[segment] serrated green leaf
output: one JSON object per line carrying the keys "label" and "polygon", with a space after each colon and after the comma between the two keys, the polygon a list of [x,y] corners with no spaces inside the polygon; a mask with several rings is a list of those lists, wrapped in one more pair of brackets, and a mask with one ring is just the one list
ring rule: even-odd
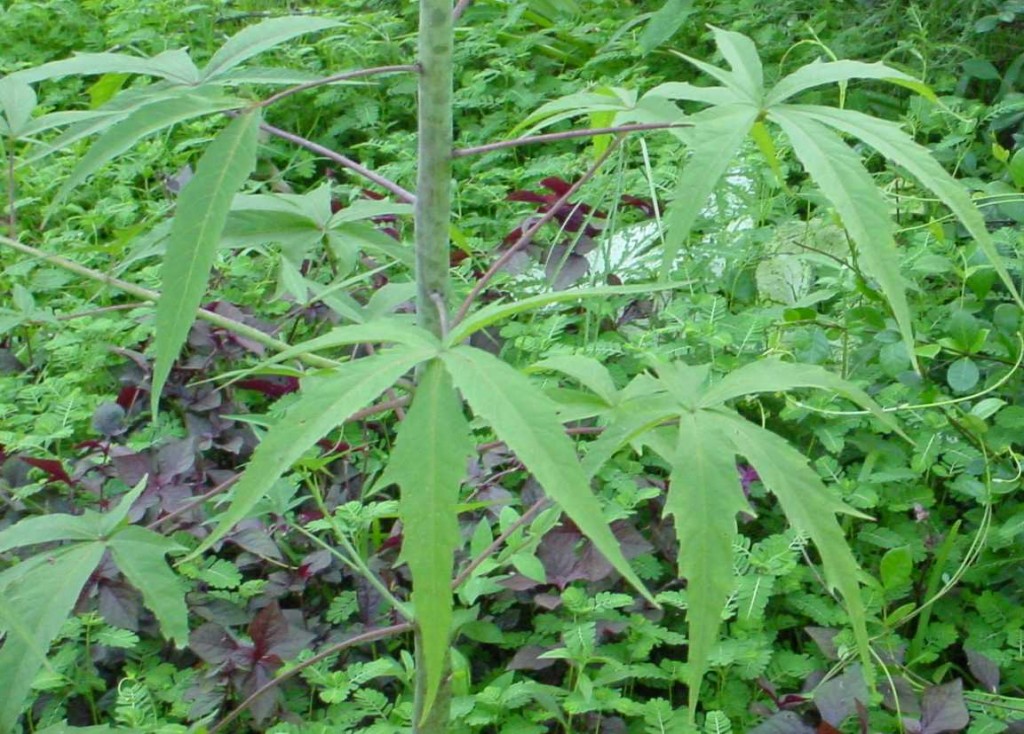
{"label": "serrated green leaf", "polygon": [[816,106],[793,105],[793,108],[808,116],[845,133],[855,136],[887,158],[906,169],[924,186],[935,194],[955,214],[978,244],[1019,306],[1024,307],[1024,301],[995,246],[989,233],[983,216],[974,204],[967,190],[943,168],[927,149],[919,145],[905,133],[898,124],[853,111]]}
{"label": "serrated green leaf", "polygon": [[198,71],[184,49],[167,50],[152,58],[146,58],[117,53],[79,53],[70,58],[47,63],[39,66],[15,72],[8,76],[27,83],[33,83],[44,80],[55,79],[70,75],[101,75],[111,73],[138,74],[157,77],[181,84],[193,84],[199,81]]}
{"label": "serrated green leaf", "polygon": [[733,90],[725,87],[716,86],[710,87],[701,87],[685,82],[666,82],[651,89],[643,98],[660,97],[665,99],[693,101],[714,105],[721,105],[739,103],[746,103],[745,99]]}
{"label": "serrated green leaf", "polygon": [[800,453],[778,435],[754,425],[737,415],[708,411],[707,416],[722,434],[732,441],[735,454],[743,455],[754,466],[765,486],[777,497],[785,515],[794,528],[810,537],[818,550],[829,587],[840,592],[853,629],[859,653],[866,671],[871,671],[872,660],[866,625],[866,614],[858,580],[859,568],[835,515],[839,513],[861,515],[831,495]]}
{"label": "serrated green leaf", "polygon": [[292,359],[297,356],[348,345],[363,343],[379,344],[384,343],[394,343],[425,350],[440,350],[440,342],[429,332],[412,323],[386,316],[373,321],[337,327],[325,334],[294,346],[281,352],[265,362],[260,367]]}
{"label": "serrated green leaf", "polygon": [[292,15],[265,20],[257,24],[247,27],[233,36],[221,46],[201,72],[201,79],[205,81],[216,79],[248,59],[283,43],[297,36],[339,26],[341,22],[336,20],[306,16]]}
{"label": "serrated green leaf", "polygon": [[694,11],[693,0],[666,0],[665,4],[650,17],[639,40],[639,45],[645,52],[649,52],[666,41],[674,35]]}
{"label": "serrated green leaf", "polygon": [[22,622],[13,634],[11,626],[0,652],[0,732],[13,732],[36,675],[44,663],[47,651],[74,607],[85,584],[103,556],[105,545],[98,542],[79,543],[28,559],[0,575],[1,595],[10,615]]}
{"label": "serrated green leaf", "polygon": [[466,346],[457,346],[441,355],[454,382],[475,413],[485,419],[495,432],[534,475],[545,491],[566,513],[604,556],[644,597],[653,602],[653,598],[623,556],[618,542],[603,517],[600,504],[591,491],[572,444],[557,419],[553,403],[526,378],[506,363],[486,352]]}
{"label": "serrated green leaf", "polygon": [[133,488],[120,497],[115,507],[102,515],[99,525],[99,531],[104,536],[111,534],[126,518],[132,506],[144,491],[148,483],[148,477],[143,477]]}
{"label": "serrated green leaf", "polygon": [[814,118],[791,106],[780,106],[769,111],[770,119],[781,127],[789,139],[797,156],[816,184],[836,209],[844,225],[857,247],[858,258],[867,273],[876,279],[892,311],[915,368],[917,369],[911,316],[900,272],[900,259],[893,236],[893,223],[888,211],[888,206],[860,159],[841,138]]}
{"label": "serrated green leaf", "polygon": [[689,157],[680,174],[673,199],[666,212],[666,232],[663,255],[662,278],[668,278],[682,244],[688,236],[694,222],[736,154],[760,113],[754,105],[744,103],[718,106],[703,111],[687,118],[694,126],[690,132],[690,150]]}
{"label": "serrated green leaf", "polygon": [[719,50],[732,69],[735,80],[749,98],[758,101],[762,98],[764,90],[764,81],[762,64],[756,48],[750,38],[740,33],[729,31],[712,26],[714,37]]}
{"label": "serrated green leaf", "polygon": [[235,193],[247,179],[256,164],[257,135],[260,122],[259,113],[254,111],[240,115],[214,138],[201,159],[194,176],[181,192],[161,273],[162,293],[156,308],[155,359],[152,382],[151,411],[156,416],[161,391],[191,326],[206,289],[209,272],[212,266],[219,238]]}
{"label": "serrated green leaf", "polygon": [[183,121],[217,112],[240,107],[244,102],[237,98],[224,96],[219,90],[195,89],[139,107],[105,131],[93,144],[81,159],[55,195],[48,209],[48,216],[58,207],[72,190],[76,189],[90,176],[103,166],[147,137]]}
{"label": "serrated green leaf", "polygon": [[30,121],[37,102],[34,90],[26,83],[9,76],[0,79],[0,134],[14,138],[21,137],[24,133],[24,129]]}
{"label": "serrated green leaf", "polygon": [[445,342],[448,346],[460,344],[477,331],[516,314],[536,309],[549,304],[569,302],[590,298],[597,298],[618,295],[648,294],[660,291],[684,287],[690,283],[681,281],[625,286],[614,286],[561,291],[520,299],[514,302],[490,304],[470,314],[451,329]]}
{"label": "serrated green leaf", "polygon": [[397,483],[401,489],[399,511],[403,524],[402,558],[408,563],[412,575],[415,618],[422,642],[427,681],[423,715],[427,715],[436,698],[448,662],[453,617],[452,578],[454,554],[460,542],[456,508],[461,483],[465,476],[468,458],[475,453],[468,422],[464,416],[461,403],[442,364],[434,359],[425,369],[406,417],[401,423],[381,484]]}
{"label": "serrated green leaf", "polygon": [[883,411],[866,393],[849,382],[816,365],[783,362],[777,359],[765,359],[749,363],[731,372],[705,391],[700,400],[699,407],[712,407],[736,398],[762,392],[781,392],[803,387],[817,388],[833,392],[850,400],[871,412],[876,418],[895,431],[905,436],[893,417]]}
{"label": "serrated green leaf", "polygon": [[55,514],[26,517],[0,532],[0,553],[16,548],[45,543],[74,540],[83,541],[99,539],[102,516],[92,511],[87,511],[81,515]]}
{"label": "serrated green leaf", "polygon": [[665,512],[674,516],[676,533],[679,544],[679,575],[686,579],[689,605],[687,615],[689,644],[687,661],[690,715],[694,718],[702,680],[707,670],[710,653],[717,639],[726,602],[734,586],[733,571],[733,542],[737,534],[736,514],[749,508],[742,491],[735,463],[735,449],[731,442],[721,435],[714,424],[707,421],[704,413],[684,412],[679,417],[678,438],[673,455],[665,457],[672,465],[670,487],[666,499]]}
{"label": "serrated green leaf", "polygon": [[298,401],[292,404],[283,419],[271,428],[254,453],[245,473],[233,490],[231,504],[215,529],[188,558],[194,558],[206,550],[226,534],[236,523],[245,518],[281,475],[307,450],[330,430],[346,421],[352,414],[368,405],[416,365],[434,356],[433,350],[393,348],[373,356],[347,363],[333,372],[311,378],[304,383]]}
{"label": "serrated green leaf", "polygon": [[130,583],[141,592],[145,605],[154,613],[164,635],[180,649],[187,645],[189,632],[188,621],[188,611],[185,601],[186,586],[168,566],[164,556],[169,553],[179,553],[185,550],[183,546],[155,532],[139,526],[127,526],[111,537],[108,544],[115,563]]}
{"label": "serrated green leaf", "polygon": [[914,82],[914,78],[900,71],[879,62],[869,63],[852,60],[842,60],[831,62],[823,62],[817,60],[798,69],[780,80],[769,93],[765,105],[770,107],[781,103],[804,90],[822,85],[848,81],[852,79],[873,79],[893,81]]}
{"label": "serrated green leaf", "polygon": [[602,363],[595,359],[581,355],[563,355],[549,358],[536,363],[530,367],[529,371],[537,371],[550,370],[560,372],[574,379],[589,389],[609,406],[613,405],[617,398],[617,391],[609,371]]}

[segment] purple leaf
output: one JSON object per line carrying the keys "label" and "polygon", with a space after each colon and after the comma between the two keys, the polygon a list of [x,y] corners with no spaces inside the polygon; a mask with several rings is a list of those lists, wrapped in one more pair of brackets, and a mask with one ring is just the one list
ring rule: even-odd
{"label": "purple leaf", "polygon": [[848,717],[855,713],[857,701],[863,702],[868,700],[868,693],[861,669],[859,665],[853,665],[841,675],[823,683],[815,689],[813,699],[816,707],[824,720],[833,726],[838,728]]}
{"label": "purple leaf", "polygon": [[949,683],[925,689],[922,698],[922,734],[941,734],[945,732],[955,732],[966,728],[969,723],[969,715],[964,701],[962,683],[959,678]]}
{"label": "purple leaf", "polygon": [[815,734],[815,730],[796,713],[791,711],[782,711],[774,715],[749,732],[749,734]]}
{"label": "purple leaf", "polygon": [[557,660],[541,658],[540,656],[554,648],[535,645],[527,645],[518,649],[505,669],[510,670],[542,670],[553,666]]}
{"label": "purple leaf", "polygon": [[965,648],[964,651],[967,658],[969,670],[988,691],[995,694],[998,690],[1000,682],[1000,673],[998,665],[990,658],[969,648]]}

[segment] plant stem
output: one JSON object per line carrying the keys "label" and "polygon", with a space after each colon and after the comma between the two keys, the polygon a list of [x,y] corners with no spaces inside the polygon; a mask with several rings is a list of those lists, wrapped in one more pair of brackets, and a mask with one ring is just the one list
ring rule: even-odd
{"label": "plant stem", "polygon": [[621,136],[615,139],[603,152],[589,169],[553,204],[523,232],[519,239],[504,252],[476,282],[458,310],[452,323],[457,325],[466,316],[473,302],[491,280],[516,252],[527,245],[539,229],[552,220],[566,204],[597,172],[621,141]]}
{"label": "plant stem", "polygon": [[[62,257],[50,254],[10,238],[0,236],[0,243],[11,248],[90,279],[113,287],[147,301],[156,302],[160,296],[158,292],[127,282],[92,269]],[[198,309],[198,318],[252,340],[276,351],[284,351],[291,348],[289,344],[273,337],[255,328],[205,309]],[[311,366],[323,368],[332,368],[341,365],[337,361],[311,354],[299,354],[294,358]]]}
{"label": "plant stem", "polygon": [[450,0],[420,0],[419,50],[420,74],[418,96],[418,171],[416,191],[415,222],[417,313],[420,326],[440,337],[447,319],[446,306],[449,287],[449,258],[450,192],[453,128],[453,77],[452,73],[453,33],[453,10]]}
{"label": "plant stem", "polygon": [[417,200],[415,195],[396,183],[341,154],[298,135],[265,123],[261,123],[260,129],[273,135],[326,158],[354,172],[387,190],[406,203],[413,203]]}
{"label": "plant stem", "polygon": [[[418,164],[415,207],[416,297],[417,321],[421,327],[443,339],[448,326],[449,264],[449,234],[451,214],[451,183],[453,128],[453,69],[454,21],[452,0],[420,0],[418,50],[420,70],[418,94]],[[415,632],[415,665],[412,733],[417,734],[443,734],[448,731],[451,702],[450,655],[446,651],[439,685],[428,679],[428,661],[421,632],[418,623]]]}

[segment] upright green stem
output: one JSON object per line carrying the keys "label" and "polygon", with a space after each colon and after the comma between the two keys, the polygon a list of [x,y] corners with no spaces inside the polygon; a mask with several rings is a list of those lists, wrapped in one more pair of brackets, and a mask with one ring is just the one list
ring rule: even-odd
{"label": "upright green stem", "polygon": [[420,325],[438,336],[442,335],[447,325],[447,302],[449,286],[449,255],[450,185],[453,134],[452,130],[453,76],[452,72],[453,16],[451,0],[420,0],[419,52],[418,167],[415,212],[417,311]]}
{"label": "upright green stem", "polygon": [[[420,72],[418,102],[418,168],[415,209],[415,232],[417,299],[417,318],[421,326],[438,336],[443,336],[448,326],[450,190],[453,133],[452,111],[453,99],[453,0],[420,0],[419,49]],[[432,702],[427,699],[428,685],[421,634],[418,628],[415,635],[415,680],[413,734],[444,734],[448,729],[451,692],[449,675],[445,674]]]}

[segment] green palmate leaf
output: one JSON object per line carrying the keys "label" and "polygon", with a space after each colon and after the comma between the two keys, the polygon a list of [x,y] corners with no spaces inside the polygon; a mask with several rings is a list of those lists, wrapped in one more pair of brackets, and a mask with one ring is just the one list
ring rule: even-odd
{"label": "green palmate leaf", "polygon": [[436,355],[435,350],[398,347],[380,352],[376,355],[348,363],[332,372],[307,379],[304,383],[298,401],[292,404],[284,418],[269,431],[254,453],[245,474],[233,490],[231,504],[215,529],[188,558],[194,558],[217,542],[238,522],[244,519],[277,480],[307,450],[330,430],[343,423],[354,413],[368,405],[416,365]]}
{"label": "green palmate leaf", "polygon": [[203,81],[213,80],[247,60],[259,54],[300,35],[339,26],[341,22],[335,20],[296,15],[269,19],[244,29],[230,38],[214,55],[202,71],[201,76]]}
{"label": "green palmate leaf", "polygon": [[189,632],[187,607],[185,601],[186,587],[168,565],[164,558],[167,553],[183,553],[185,547],[153,531],[137,526],[129,526],[120,530],[109,539],[108,546],[116,564],[131,584],[142,593],[144,603],[155,615],[165,636],[174,641],[178,649],[187,645]]}
{"label": "green palmate leaf", "polygon": [[705,110],[688,118],[694,126],[690,133],[691,147],[689,157],[679,177],[674,198],[666,214],[667,231],[664,245],[662,277],[668,278],[682,244],[687,237],[696,219],[758,117],[758,108],[748,104],[731,104]]}
{"label": "green palmate leaf", "polygon": [[666,0],[665,4],[651,16],[639,40],[639,44],[645,52],[649,52],[672,37],[694,11],[693,0]]}
{"label": "green palmate leaf", "polygon": [[204,293],[218,243],[233,197],[255,167],[257,140],[260,118],[258,112],[248,112],[235,119],[214,138],[198,164],[196,174],[181,192],[161,273],[162,293],[156,309],[155,362],[153,375],[152,412],[156,415],[160,393],[172,366],[193,322]]}
{"label": "green palmate leaf", "polygon": [[623,556],[619,544],[602,515],[600,503],[592,493],[572,445],[557,419],[553,403],[525,377],[506,363],[483,351],[465,346],[457,346],[441,355],[454,382],[475,413],[484,419],[534,475],[545,491],[576,524],[602,554],[636,589],[653,602],[653,598]]}
{"label": "green palmate leaf", "polygon": [[413,401],[398,430],[396,442],[380,485],[395,483],[401,488],[399,511],[403,525],[402,557],[408,563],[412,576],[415,619],[423,644],[423,659],[427,669],[427,687],[424,706],[424,717],[432,706],[447,666],[453,616],[452,577],[454,553],[460,542],[456,510],[460,485],[465,475],[468,459],[474,452],[469,425],[463,413],[461,403],[442,364],[435,360],[428,364],[418,384]]}
{"label": "green palmate leaf", "polygon": [[762,96],[764,88],[764,81],[762,64],[756,48],[750,38],[742,34],[712,27],[716,43],[720,52],[733,70],[733,76],[737,84],[750,99],[759,101]]}
{"label": "green palmate leaf", "polygon": [[420,349],[440,349],[441,345],[434,335],[410,322],[400,320],[394,317],[385,316],[373,321],[334,328],[326,334],[296,345],[274,356],[263,364],[272,364],[291,359],[299,355],[347,345],[363,343],[391,343],[402,344]]}
{"label": "green palmate leaf", "polygon": [[715,105],[720,105],[738,103],[748,103],[744,96],[729,88],[716,86],[710,87],[701,87],[685,82],[668,82],[659,85],[650,90],[645,97],[660,97],[666,99],[692,101]]}
{"label": "green palmate leaf", "polygon": [[100,534],[101,516],[94,512],[87,511],[83,515],[75,516],[64,514],[44,515],[24,518],[0,532],[0,553],[16,548],[38,544],[74,540],[95,540]]}
{"label": "green palmate leaf", "polygon": [[537,309],[550,304],[570,302],[587,298],[596,298],[618,295],[647,294],[659,291],[686,287],[690,282],[675,281],[663,283],[626,286],[614,286],[561,291],[525,298],[509,303],[493,303],[470,314],[450,330],[445,344],[454,345],[460,343],[479,330],[519,313]]}
{"label": "green palmate leaf", "polygon": [[887,158],[906,169],[924,186],[935,194],[952,211],[968,230],[993,265],[1001,279],[1020,306],[1024,308],[1024,302],[1013,280],[1002,261],[989,234],[983,216],[974,204],[965,188],[943,169],[926,148],[917,144],[902,130],[898,124],[853,111],[816,106],[795,105],[791,108],[809,117],[841,131],[855,136]]}
{"label": "green palmate leaf", "polygon": [[662,394],[645,399],[624,403],[607,416],[608,424],[598,439],[588,444],[587,451],[582,463],[583,470],[588,479],[593,478],[601,468],[621,448],[679,413],[679,406],[674,404]]}
{"label": "green palmate leaf", "polygon": [[687,661],[691,720],[695,713],[702,679],[707,670],[711,650],[717,640],[723,611],[734,586],[733,571],[733,543],[737,535],[736,514],[750,508],[742,492],[735,464],[735,447],[702,412],[685,412],[679,417],[678,440],[673,455],[665,457],[672,465],[669,491],[666,498],[665,512],[674,516],[676,533],[679,543],[679,573],[687,582],[689,644]]}
{"label": "green palmate leaf", "polygon": [[767,96],[766,107],[774,106],[799,93],[813,87],[856,79],[874,79],[898,82],[914,82],[913,77],[881,63],[868,63],[852,60],[842,60],[831,62],[823,62],[817,60],[800,68],[783,78],[772,89]]}
{"label": "green palmate leaf", "polygon": [[816,474],[808,465],[806,458],[779,436],[752,424],[737,415],[709,413],[708,417],[719,431],[732,441],[734,452],[745,456],[755,468],[765,486],[777,497],[785,515],[795,528],[811,538],[819,551],[828,585],[841,593],[853,629],[859,652],[866,671],[870,671],[872,664],[866,625],[866,616],[858,579],[860,571],[835,516],[837,513],[860,514],[830,494]]}
{"label": "green palmate leaf", "polygon": [[564,355],[549,358],[541,361],[531,366],[530,371],[552,370],[560,372],[574,379],[597,395],[609,406],[617,403],[617,391],[609,370],[599,361],[590,357],[579,355]]}
{"label": "green palmate leaf", "polygon": [[0,594],[11,616],[21,621],[20,634],[8,633],[0,652],[0,732],[13,732],[36,675],[45,662],[45,653],[72,611],[85,584],[103,556],[105,545],[99,542],[77,544],[24,561],[0,576]]}
{"label": "green palmate leaf", "polygon": [[30,120],[37,101],[34,90],[26,83],[15,78],[6,77],[0,79],[0,134],[16,138],[21,137]]}
{"label": "green palmate leaf", "polygon": [[867,273],[877,281],[892,310],[908,352],[916,369],[912,320],[899,268],[900,260],[893,236],[893,224],[885,201],[860,159],[842,139],[815,119],[798,109],[786,105],[771,109],[769,116],[787,135],[795,153],[816,183],[836,209],[843,223],[857,247],[858,258]]}
{"label": "green palmate leaf", "polygon": [[761,392],[778,392],[801,388],[820,388],[843,396],[868,410],[883,423],[903,435],[896,421],[882,410],[867,394],[849,382],[840,378],[817,365],[789,363],[774,359],[763,359],[745,365],[728,374],[704,392],[699,402],[700,407],[713,407],[732,399]]}
{"label": "green palmate leaf", "polygon": [[33,83],[44,80],[55,79],[70,75],[101,75],[111,73],[138,74],[157,77],[181,84],[196,84],[199,80],[199,73],[184,49],[168,50],[150,59],[117,53],[86,53],[76,54],[71,58],[51,62],[32,68],[16,72],[10,76],[27,83]]}
{"label": "green palmate leaf", "polygon": [[180,94],[142,106],[106,130],[93,144],[57,192],[49,208],[50,213],[65,199],[68,194],[104,165],[131,148],[146,137],[184,121],[216,112],[240,107],[245,103],[238,98],[226,96],[216,89],[183,90]]}

